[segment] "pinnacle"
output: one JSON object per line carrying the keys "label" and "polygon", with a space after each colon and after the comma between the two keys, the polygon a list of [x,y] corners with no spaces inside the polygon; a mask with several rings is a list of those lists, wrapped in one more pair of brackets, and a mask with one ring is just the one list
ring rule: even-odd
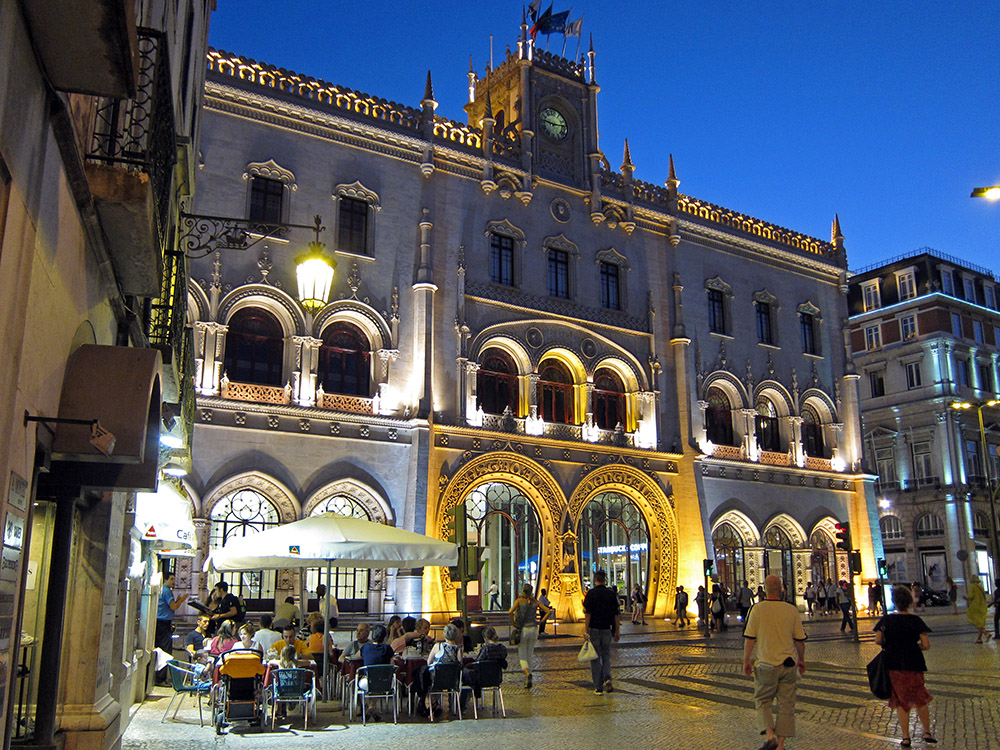
{"label": "pinnacle", "polygon": [[838,214],[835,213],[835,216],[832,224],[831,241],[835,243],[838,239],[842,240],[843,238]]}
{"label": "pinnacle", "polygon": [[434,101],[433,84],[432,86],[431,71],[428,69],[425,88],[424,100]]}
{"label": "pinnacle", "polygon": [[627,137],[625,140],[623,161],[622,168],[623,172],[626,168],[635,169],[631,159],[629,145]]}

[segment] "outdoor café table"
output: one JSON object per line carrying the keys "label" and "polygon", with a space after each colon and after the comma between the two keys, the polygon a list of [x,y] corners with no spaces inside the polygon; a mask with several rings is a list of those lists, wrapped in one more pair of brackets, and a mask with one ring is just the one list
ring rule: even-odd
{"label": "outdoor caf\u00e9 table", "polygon": [[427,658],[424,656],[408,656],[396,655],[394,658],[394,664],[396,664],[398,677],[407,687],[411,686],[417,678],[421,667],[427,663]]}
{"label": "outdoor caf\u00e9 table", "polygon": [[340,661],[341,667],[343,693],[343,699],[345,707],[348,706],[352,698],[348,693],[351,684],[355,680],[357,671],[364,664],[363,659],[357,658],[358,659],[351,658]]}

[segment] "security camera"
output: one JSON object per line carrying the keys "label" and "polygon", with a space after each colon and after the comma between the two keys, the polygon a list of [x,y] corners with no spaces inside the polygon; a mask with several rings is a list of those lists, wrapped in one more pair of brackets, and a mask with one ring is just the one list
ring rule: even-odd
{"label": "security camera", "polygon": [[116,439],[115,435],[101,426],[96,419],[91,426],[91,436],[89,441],[91,445],[107,457],[111,457],[115,447]]}

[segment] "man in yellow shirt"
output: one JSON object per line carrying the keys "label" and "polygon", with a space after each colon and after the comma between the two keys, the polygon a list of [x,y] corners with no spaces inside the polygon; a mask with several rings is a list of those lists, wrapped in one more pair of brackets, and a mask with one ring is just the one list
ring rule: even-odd
{"label": "man in yellow shirt", "polygon": [[273,647],[276,652],[280,655],[287,645],[294,645],[296,650],[296,656],[310,657],[307,641],[296,638],[296,628],[293,626],[286,626],[283,630],[283,639],[276,642]]}
{"label": "man in yellow shirt", "polygon": [[[805,673],[805,635],[800,614],[794,605],[781,600],[782,581],[778,576],[770,575],[764,581],[766,599],[751,607],[745,626],[744,674],[754,677],[755,687],[754,697],[757,708],[760,727],[766,734],[766,741],[760,750],[784,750],[786,738],[795,735],[794,712],[798,674]],[[757,667],[752,668],[751,657],[756,647]],[[777,699],[777,718],[772,714],[771,705]]]}

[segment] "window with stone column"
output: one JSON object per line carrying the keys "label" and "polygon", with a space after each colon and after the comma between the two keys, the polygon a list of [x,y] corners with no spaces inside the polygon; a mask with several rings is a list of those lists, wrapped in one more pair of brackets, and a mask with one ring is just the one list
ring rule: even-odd
{"label": "window with stone column", "polygon": [[317,373],[319,382],[326,393],[367,397],[370,395],[371,381],[371,346],[366,335],[356,326],[347,322],[335,322],[326,327],[323,333],[319,350]]}
{"label": "window with stone column", "polygon": [[247,307],[236,311],[228,321],[224,362],[224,373],[230,382],[272,386],[283,386],[283,367],[284,335],[281,325],[275,316],[267,310],[254,307]]}

